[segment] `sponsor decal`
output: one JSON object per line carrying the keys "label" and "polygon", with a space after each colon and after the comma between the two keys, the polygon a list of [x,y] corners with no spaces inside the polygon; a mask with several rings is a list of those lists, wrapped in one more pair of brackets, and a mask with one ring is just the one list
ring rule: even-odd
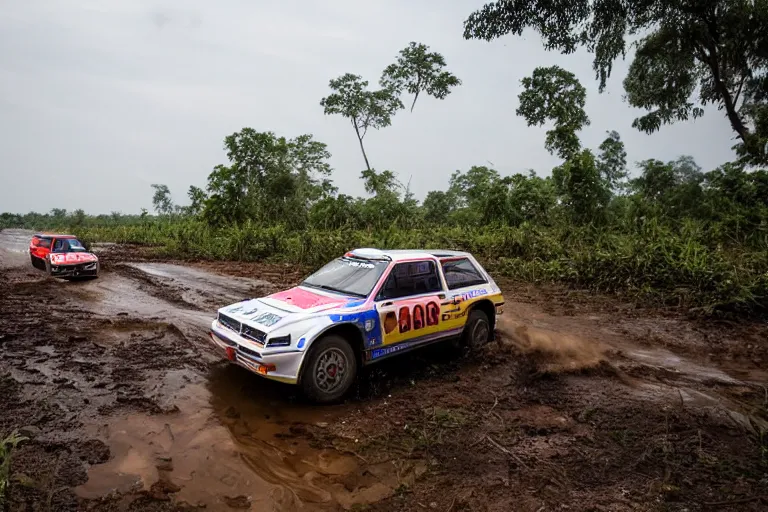
{"label": "sponsor decal", "polygon": [[432,299],[413,304],[405,304],[396,311],[390,311],[385,314],[383,322],[385,334],[389,334],[393,332],[397,329],[401,334],[411,331],[418,331],[428,326],[434,326],[439,324],[440,318],[440,309],[438,304]]}
{"label": "sponsor decal", "polygon": [[265,312],[252,319],[252,321],[266,326],[268,327],[273,325],[280,321],[283,318],[273,313]]}
{"label": "sponsor decal", "polygon": [[488,293],[486,289],[476,289],[478,290],[473,290],[459,294],[453,296],[454,300],[458,299],[464,301],[480,296],[487,295]]}
{"label": "sponsor decal", "polygon": [[333,314],[329,315],[330,323],[351,323],[360,329],[364,336],[365,340],[365,345],[368,347],[381,344],[382,340],[379,316],[376,309],[367,309],[367,310],[343,314]]}
{"label": "sponsor decal", "polygon": [[344,259],[343,261],[348,265],[354,267],[372,269],[375,267],[372,263],[364,262],[356,260],[350,260]]}
{"label": "sponsor decal", "polygon": [[464,310],[464,311],[454,314],[453,317],[454,319],[458,319],[463,317],[467,315],[467,311],[469,310]]}
{"label": "sponsor decal", "polygon": [[461,328],[439,332],[423,336],[422,337],[388,346],[372,349],[370,353],[371,360],[379,358],[404,350],[417,347],[423,344],[441,339],[448,336],[460,333]]}
{"label": "sponsor decal", "polygon": [[406,343],[402,343],[397,345],[375,349],[371,351],[371,358],[374,359],[397,352],[404,349],[409,347],[411,344]]}

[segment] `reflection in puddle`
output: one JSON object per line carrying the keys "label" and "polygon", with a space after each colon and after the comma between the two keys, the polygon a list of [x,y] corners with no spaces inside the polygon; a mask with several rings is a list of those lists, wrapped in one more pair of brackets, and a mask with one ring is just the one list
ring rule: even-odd
{"label": "reflection in puddle", "polygon": [[[108,425],[92,425],[93,434],[106,442],[112,451],[108,463],[90,467],[88,481],[76,490],[83,498],[96,498],[115,492],[147,490],[159,480],[168,481],[181,489],[173,494],[177,500],[218,510],[233,500],[247,500],[252,510],[281,510],[350,508],[354,503],[371,503],[390,495],[396,484],[388,467],[364,468],[355,456],[340,454],[337,450],[311,447],[305,425],[322,425],[344,411],[346,406],[321,407],[292,402],[293,388],[267,381],[234,366],[224,366],[212,370],[207,387],[204,378],[192,375],[182,379],[171,375],[159,384],[163,395],[175,397],[178,413],[160,415],[130,414],[112,419]],[[365,484],[349,485],[349,481],[361,482],[366,475]]]}

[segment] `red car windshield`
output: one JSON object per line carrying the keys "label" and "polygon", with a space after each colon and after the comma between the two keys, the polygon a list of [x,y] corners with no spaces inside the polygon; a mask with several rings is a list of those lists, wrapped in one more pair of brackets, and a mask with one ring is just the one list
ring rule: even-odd
{"label": "red car windshield", "polygon": [[55,243],[52,252],[58,253],[75,252],[85,252],[86,250],[79,240],[75,239],[58,239]]}

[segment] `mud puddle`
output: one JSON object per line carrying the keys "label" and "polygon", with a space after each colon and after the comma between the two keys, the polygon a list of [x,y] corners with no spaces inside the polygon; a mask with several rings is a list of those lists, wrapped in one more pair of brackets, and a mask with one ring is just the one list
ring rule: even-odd
{"label": "mud puddle", "polygon": [[[181,306],[167,301],[148,293],[140,288],[135,280],[116,273],[105,274],[97,280],[87,283],[80,292],[85,300],[85,305],[95,313],[111,318],[125,316],[159,320],[171,323],[177,323],[180,329],[192,332],[197,335],[203,334],[210,326],[211,321],[215,318],[215,309],[211,311],[202,311]],[[94,293],[90,298],[87,293]]]}
{"label": "mud puddle", "polygon": [[190,304],[204,309],[217,308],[230,303],[267,294],[277,290],[274,285],[264,280],[249,278],[218,275],[196,268],[167,263],[147,262],[125,264],[129,267],[144,273],[156,280],[158,285],[178,290],[181,300]]}
{"label": "mud puddle", "polygon": [[161,415],[131,414],[110,418],[108,423],[89,425],[89,434],[106,443],[112,452],[111,461],[90,468],[87,482],[75,490],[80,497],[94,499],[117,493],[156,492],[173,494],[178,501],[217,510],[236,503],[251,510],[283,510],[348,508],[356,503],[372,503],[392,494],[393,486],[387,484],[386,471],[381,471],[384,477],[351,489],[346,482],[363,474],[362,461],[352,455],[345,455],[331,448],[312,447],[312,437],[307,435],[307,426],[322,428],[335,418],[347,412],[348,406],[319,407],[290,403],[290,391],[283,386],[275,385],[234,366],[221,366],[213,369],[208,378],[181,373],[169,373],[159,376],[164,395],[174,397],[177,413]]}

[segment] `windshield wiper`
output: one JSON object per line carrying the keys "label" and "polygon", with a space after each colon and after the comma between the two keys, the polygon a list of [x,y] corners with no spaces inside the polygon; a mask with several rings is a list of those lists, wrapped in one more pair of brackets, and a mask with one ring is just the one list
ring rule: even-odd
{"label": "windshield wiper", "polygon": [[302,285],[313,287],[330,291],[346,295],[350,295],[355,296],[362,298],[366,298],[366,295],[337,288],[326,285],[321,285],[304,282],[303,281]]}

